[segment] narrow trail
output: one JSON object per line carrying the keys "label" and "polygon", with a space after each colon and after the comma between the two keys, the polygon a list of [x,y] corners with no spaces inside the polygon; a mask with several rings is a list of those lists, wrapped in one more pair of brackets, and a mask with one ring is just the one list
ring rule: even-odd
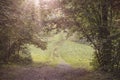
{"label": "narrow trail", "polygon": [[60,62],[59,63],[57,66],[57,67],[62,69],[62,68],[66,70],[71,70],[72,68],[73,67],[69,64],[59,55]]}
{"label": "narrow trail", "polygon": [[[62,58],[60,54],[56,54],[56,49],[58,48],[56,48],[53,53],[53,55],[54,57],[59,59],[60,61],[57,66],[54,67],[49,65],[45,65],[33,66],[32,65],[28,66],[20,66],[16,67],[4,68],[0,70],[0,80],[81,80],[83,79],[80,79],[81,78],[90,73],[88,72],[90,71],[88,71],[84,69],[79,69],[81,68],[76,69],[72,68],[70,64],[69,64]],[[79,79],[77,78],[79,77]]]}
{"label": "narrow trail", "polygon": [[55,67],[49,66],[46,65],[46,66],[35,67],[31,66],[17,67],[13,68],[15,67],[7,68],[8,69],[5,68],[1,70],[0,71],[0,80],[78,80],[74,78],[81,77],[82,77],[89,73],[90,72],[85,71],[87,70],[81,69],[74,69],[67,64],[63,62],[59,64]]}
{"label": "narrow trail", "polygon": [[13,67],[2,69],[0,71],[0,80],[83,80],[82,77],[83,77],[88,74],[89,74],[89,71],[88,71],[84,69],[79,68],[77,69],[72,68],[72,66],[65,61],[61,56],[60,54],[56,54],[58,53],[56,52],[58,47],[57,47],[53,50],[53,54],[51,56],[60,60],[57,66],[54,67],[49,65],[35,66],[30,65],[32,66]]}
{"label": "narrow trail", "polygon": [[[61,56],[57,54],[57,57],[55,58],[59,58],[60,61],[57,66],[54,67],[49,65],[41,65],[41,64],[37,66],[31,66],[33,65],[25,66],[12,67],[0,69],[0,80],[78,80],[82,80],[82,76],[83,77],[88,74],[89,74],[89,71],[88,71],[84,69],[79,69],[81,68],[76,69],[72,68],[72,66],[65,61]],[[78,78],[79,76],[79,79]]]}

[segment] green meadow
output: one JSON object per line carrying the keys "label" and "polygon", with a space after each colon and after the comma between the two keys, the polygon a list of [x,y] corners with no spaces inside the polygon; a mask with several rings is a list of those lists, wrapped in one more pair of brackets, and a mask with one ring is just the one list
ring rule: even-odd
{"label": "green meadow", "polygon": [[73,67],[78,68],[80,67],[81,68],[91,69],[92,68],[90,64],[91,60],[92,61],[94,50],[93,48],[85,44],[74,42],[68,39],[66,41],[64,34],[65,33],[62,33],[58,34],[52,37],[48,38],[48,43],[46,51],[45,49],[44,51],[39,48],[35,47],[36,46],[30,45],[29,47],[33,61],[36,63],[46,63],[50,65],[64,64],[68,64]]}

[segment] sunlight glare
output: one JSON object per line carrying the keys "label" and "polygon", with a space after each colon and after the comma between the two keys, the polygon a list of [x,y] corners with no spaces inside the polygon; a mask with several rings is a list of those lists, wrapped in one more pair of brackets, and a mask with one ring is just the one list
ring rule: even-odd
{"label": "sunlight glare", "polygon": [[39,6],[40,1],[39,0],[35,0],[35,5],[38,6]]}
{"label": "sunlight glare", "polygon": [[45,2],[50,2],[52,0],[42,0]]}

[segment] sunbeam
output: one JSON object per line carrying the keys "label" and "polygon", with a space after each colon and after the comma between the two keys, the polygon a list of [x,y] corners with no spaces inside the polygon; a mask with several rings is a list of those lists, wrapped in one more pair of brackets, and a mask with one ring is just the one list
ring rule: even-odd
{"label": "sunbeam", "polygon": [[35,6],[39,6],[40,4],[40,0],[34,0]]}
{"label": "sunbeam", "polygon": [[45,2],[50,2],[52,0],[42,0]]}

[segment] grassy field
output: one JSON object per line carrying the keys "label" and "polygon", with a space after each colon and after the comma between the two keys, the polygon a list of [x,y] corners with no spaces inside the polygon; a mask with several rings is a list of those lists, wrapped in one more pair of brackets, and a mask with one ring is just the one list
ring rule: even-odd
{"label": "grassy field", "polygon": [[67,63],[71,65],[73,67],[79,67],[86,68],[90,69],[91,68],[90,63],[92,61],[93,55],[94,50],[90,46],[83,44],[78,43],[70,41],[71,40],[66,40],[62,33],[57,35],[56,35],[48,40],[48,46],[47,50],[44,51],[32,45],[30,46],[29,47],[33,61],[37,63],[48,63],[52,65],[55,65],[61,63],[61,60],[63,60]]}

